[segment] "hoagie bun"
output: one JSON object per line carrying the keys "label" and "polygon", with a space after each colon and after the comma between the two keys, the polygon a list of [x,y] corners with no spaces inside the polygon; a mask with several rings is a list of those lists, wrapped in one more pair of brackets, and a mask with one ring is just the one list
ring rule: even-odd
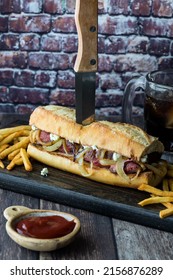
{"label": "hoagie bun", "polygon": [[136,188],[142,183],[146,183],[155,186],[160,182],[166,173],[166,169],[164,163],[158,159],[164,150],[164,146],[157,138],[150,136],[138,127],[129,124],[121,123],[114,123],[106,121],[100,121],[94,122],[87,126],[83,126],[75,122],[75,110],[60,106],[55,106],[49,105],[36,108],[30,117],[30,124],[32,128],[28,150],[29,155],[37,160],[46,164],[75,174],[84,176],[90,179],[107,184]]}

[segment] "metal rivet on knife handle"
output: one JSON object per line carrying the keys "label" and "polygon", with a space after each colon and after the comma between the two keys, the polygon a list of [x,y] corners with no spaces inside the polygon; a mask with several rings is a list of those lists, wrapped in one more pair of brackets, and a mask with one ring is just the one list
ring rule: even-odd
{"label": "metal rivet on knife handle", "polygon": [[95,32],[96,31],[96,27],[95,26],[91,26],[90,29],[91,32]]}
{"label": "metal rivet on knife handle", "polygon": [[96,64],[96,60],[95,59],[91,59],[90,62],[91,65],[95,65]]}

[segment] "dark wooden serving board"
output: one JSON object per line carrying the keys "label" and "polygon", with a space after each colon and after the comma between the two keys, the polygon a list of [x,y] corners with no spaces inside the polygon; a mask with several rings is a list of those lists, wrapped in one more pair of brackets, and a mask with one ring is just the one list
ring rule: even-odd
{"label": "dark wooden serving board", "polygon": [[120,219],[163,230],[173,233],[173,217],[169,217],[164,219],[159,219],[159,211],[164,208],[160,205],[152,205],[144,207],[139,206],[138,202],[150,196],[146,194],[146,193],[131,189],[111,186],[92,181],[83,177],[49,167],[48,168],[49,173],[47,177],[43,177],[39,172],[46,166],[33,160],[33,172],[26,172],[23,166],[19,166],[11,171],[4,169],[0,169],[0,187],[9,190],[16,192],[30,195],[36,197],[48,200],[62,204],[94,212]]}

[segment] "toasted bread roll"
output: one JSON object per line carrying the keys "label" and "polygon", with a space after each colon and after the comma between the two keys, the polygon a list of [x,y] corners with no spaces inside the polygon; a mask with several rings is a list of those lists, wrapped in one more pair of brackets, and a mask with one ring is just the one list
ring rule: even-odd
{"label": "toasted bread roll", "polygon": [[[75,110],[65,107],[48,105],[48,106],[36,108],[30,117],[30,124],[33,128],[30,137],[31,143],[28,148],[28,154],[32,157],[51,166],[80,175],[85,176],[93,180],[113,185],[124,186],[128,186],[134,188],[138,187],[142,183],[152,184],[154,187],[160,182],[163,177],[165,172],[161,172],[161,176],[153,172],[154,169],[151,165],[154,161],[157,162],[164,149],[163,144],[156,138],[148,134],[138,127],[128,124],[119,122],[115,123],[104,121],[95,121],[89,125],[83,126],[75,122]],[[152,159],[151,164],[146,164]]]}
{"label": "toasted bread roll", "polygon": [[75,122],[75,110],[70,108],[59,106],[48,105],[48,106],[36,108],[34,112],[31,114],[30,121],[30,125],[34,125],[38,128],[57,135],[74,142],[89,146],[95,145],[99,148],[102,148],[108,150],[115,151],[120,154],[129,158],[134,157],[138,160],[142,157],[150,153],[155,152],[161,153],[164,151],[164,147],[162,143],[156,138],[147,134],[143,130],[138,127],[129,124],[123,123],[114,123],[106,121],[102,121],[94,122],[89,125],[85,126],[80,125]]}

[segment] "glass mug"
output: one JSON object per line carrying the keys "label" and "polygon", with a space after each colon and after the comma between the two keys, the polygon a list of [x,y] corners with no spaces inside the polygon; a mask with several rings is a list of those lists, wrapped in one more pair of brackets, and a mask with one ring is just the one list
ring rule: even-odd
{"label": "glass mug", "polygon": [[165,147],[165,150],[173,152],[173,68],[172,70],[154,71],[149,73],[145,76],[135,77],[130,80],[127,84],[124,93],[122,108],[122,115],[123,121],[129,123],[133,123],[132,116],[132,110],[133,102],[137,88],[142,88],[144,91],[144,128],[148,134],[158,137]]}

